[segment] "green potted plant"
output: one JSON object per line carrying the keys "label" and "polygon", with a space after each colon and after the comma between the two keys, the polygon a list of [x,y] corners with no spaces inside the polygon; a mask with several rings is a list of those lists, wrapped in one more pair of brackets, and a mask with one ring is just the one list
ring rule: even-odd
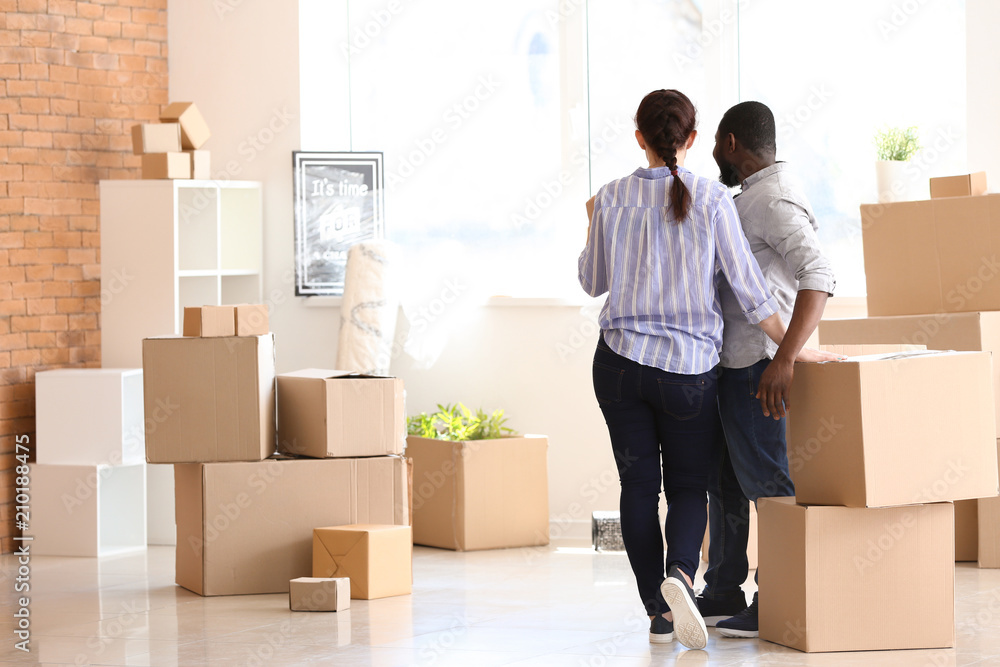
{"label": "green potted plant", "polygon": [[507,426],[503,411],[471,410],[459,402],[458,405],[438,405],[435,413],[421,413],[407,419],[407,457],[412,460],[413,526],[414,544],[452,549],[459,551],[546,545],[549,541],[547,466],[547,437],[534,435],[521,435]]}
{"label": "green potted plant", "polygon": [[875,132],[874,141],[877,153],[876,178],[879,204],[914,199],[912,183],[914,174],[907,174],[907,164],[920,148],[917,127],[904,128],[887,126]]}

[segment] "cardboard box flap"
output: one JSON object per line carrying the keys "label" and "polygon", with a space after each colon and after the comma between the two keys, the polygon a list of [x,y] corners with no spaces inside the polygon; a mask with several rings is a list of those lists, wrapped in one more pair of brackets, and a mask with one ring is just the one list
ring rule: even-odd
{"label": "cardboard box flap", "polygon": [[314,576],[326,578],[333,578],[347,576],[351,572],[357,572],[366,565],[367,542],[368,536],[366,532],[344,530],[342,526],[338,531],[323,530],[322,528],[314,530],[314,536],[326,553],[326,557],[321,561],[325,566],[324,570],[316,572],[314,567]]}
{"label": "cardboard box flap", "polygon": [[390,376],[382,376],[362,374],[354,371],[324,369],[311,368],[285,373],[281,373],[282,377],[298,378],[321,379],[354,378],[384,378]]}

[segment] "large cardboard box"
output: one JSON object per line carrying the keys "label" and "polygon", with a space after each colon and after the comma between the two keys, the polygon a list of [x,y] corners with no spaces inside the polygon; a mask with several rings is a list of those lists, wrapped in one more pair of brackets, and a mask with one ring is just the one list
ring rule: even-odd
{"label": "large cardboard box", "polygon": [[[955,646],[954,587],[953,504],[945,503],[874,509],[798,505],[793,498],[771,498],[759,500],[760,556],[759,570],[759,638],[806,652],[848,651],[894,649],[947,648]],[[919,623],[905,622],[915,608],[921,610]]]}
{"label": "large cardboard box", "polygon": [[405,411],[402,379],[396,378],[368,376],[345,371],[316,369],[306,369],[278,376],[278,434],[279,450],[285,453],[315,457],[348,457],[402,454],[405,439]]}
{"label": "large cardboard box", "polygon": [[141,179],[191,179],[191,162],[186,154],[178,152],[165,152],[163,153],[147,153],[142,155],[141,168]]}
{"label": "large cardboard box", "polygon": [[[922,345],[935,350],[978,351],[992,352],[995,358],[1000,350],[1000,312],[947,313],[886,317],[876,317],[865,319],[823,320],[819,326],[819,340],[822,345],[837,344],[905,344]],[[992,367],[994,390],[994,397],[1000,400],[1000,359],[995,359]],[[997,427],[1000,432],[1000,408],[997,412]]]}
{"label": "large cardboard box", "polygon": [[177,535],[176,580],[179,585],[204,596],[242,594],[288,593],[290,580],[312,574],[312,532],[315,527],[367,523],[408,525],[404,463],[400,457],[375,457],[366,459],[270,459],[262,462],[212,463],[175,465]]}
{"label": "large cardboard box", "polygon": [[360,524],[332,527],[316,528],[313,533],[313,550],[312,571],[313,577],[348,577],[351,583],[350,596],[356,599],[373,599],[410,594],[412,590],[412,534],[410,526]]}
{"label": "large cardboard box", "polygon": [[[998,475],[991,355],[982,352],[910,353],[856,357],[841,362],[797,364],[788,423],[789,465],[799,501],[806,504],[875,507],[978,498],[997,495]],[[946,403],[947,418],[942,418],[942,396]]]}
{"label": "large cardboard box", "polygon": [[149,153],[175,153],[181,151],[181,129],[178,123],[161,123],[159,124],[141,124],[132,126],[133,154],[138,155]]}
{"label": "large cardboard box", "polygon": [[977,196],[987,194],[987,181],[986,172],[975,172],[977,173],[946,177],[930,178],[930,195],[932,199],[950,197]]}
{"label": "large cardboard box", "polygon": [[143,347],[146,459],[149,463],[173,463],[227,461],[259,461],[267,458],[274,452],[275,432],[274,346],[273,334],[263,336],[214,338],[166,337],[144,339]]}
{"label": "large cardboard box", "polygon": [[547,439],[543,436],[527,436],[465,442],[452,442],[409,436],[407,440],[407,454],[413,461],[413,535],[415,544],[452,549],[459,551],[544,545],[549,543],[548,489],[547,484]]}
{"label": "large cardboard box", "polygon": [[210,136],[209,128],[202,115],[195,105],[190,102],[175,102],[166,107],[160,116],[160,120],[166,122],[176,122],[180,124],[182,145],[184,150],[195,150],[201,148]]}
{"label": "large cardboard box", "polygon": [[1000,193],[981,196],[947,198],[861,206],[868,316],[916,315],[945,312],[968,312],[1000,310],[1000,260],[995,249],[1000,248]]}
{"label": "large cardboard box", "polygon": [[955,562],[978,561],[978,542],[978,508],[979,500],[963,500],[954,502],[955,510]]}
{"label": "large cardboard box", "polygon": [[[979,567],[984,568],[1000,568],[1000,497],[985,497],[978,500],[977,505],[978,532],[977,537]],[[997,442],[998,450],[1000,456],[1000,438]]]}

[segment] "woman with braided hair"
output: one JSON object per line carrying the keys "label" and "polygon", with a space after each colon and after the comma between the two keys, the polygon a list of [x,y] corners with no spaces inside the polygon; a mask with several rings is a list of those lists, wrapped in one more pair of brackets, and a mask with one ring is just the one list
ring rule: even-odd
{"label": "woman with braided hair", "polygon": [[[635,115],[636,138],[649,163],[631,174],[602,186],[587,206],[590,219],[587,244],[579,259],[579,281],[590,296],[608,295],[600,315],[601,334],[593,362],[593,387],[608,428],[621,483],[621,531],[642,604],[650,618],[650,642],[671,642],[674,632],[685,647],[700,649],[707,645],[707,628],[697,608],[692,587],[706,524],[706,497],[712,445],[721,435],[715,369],[722,343],[723,319],[715,280],[718,271],[732,287],[747,319],[779,343],[784,333],[783,323],[742,230],[732,196],[722,183],[698,176],[684,168],[685,157],[696,139],[696,109],[683,92],[657,89],[642,100]],[[665,560],[657,511],[661,484],[669,507],[664,528],[667,545]]]}

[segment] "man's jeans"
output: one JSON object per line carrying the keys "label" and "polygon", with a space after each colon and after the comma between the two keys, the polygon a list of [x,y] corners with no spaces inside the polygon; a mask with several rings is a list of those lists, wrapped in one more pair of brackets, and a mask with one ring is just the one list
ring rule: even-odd
{"label": "man's jeans", "polygon": [[789,475],[785,433],[786,420],[765,417],[756,395],[761,375],[771,360],[765,359],[749,367],[741,369],[720,369],[719,386],[719,405],[724,433],[714,450],[712,473],[709,478],[709,530],[710,534],[709,567],[705,575],[706,585],[703,596],[714,599],[724,599],[741,593],[741,585],[748,576],[748,562],[746,554],[749,532],[749,501],[763,497],[794,496],[794,487]]}

